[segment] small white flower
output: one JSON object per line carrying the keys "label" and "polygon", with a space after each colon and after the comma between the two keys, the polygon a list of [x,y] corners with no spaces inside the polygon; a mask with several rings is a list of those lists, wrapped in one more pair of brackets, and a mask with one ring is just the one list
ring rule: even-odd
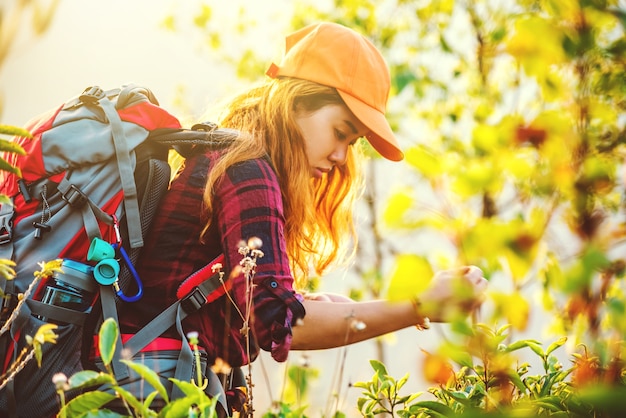
{"label": "small white flower", "polygon": [[367,326],[363,321],[356,320],[356,319],[351,322],[351,329],[356,332],[359,332],[364,330],[368,327]]}
{"label": "small white flower", "polygon": [[65,391],[69,390],[68,380],[67,376],[63,373],[57,373],[53,375],[52,380],[53,384],[54,384],[56,389]]}
{"label": "small white flower", "polygon": [[263,244],[261,239],[257,237],[251,237],[248,241],[248,242],[247,246],[252,250],[257,250],[261,248]]}

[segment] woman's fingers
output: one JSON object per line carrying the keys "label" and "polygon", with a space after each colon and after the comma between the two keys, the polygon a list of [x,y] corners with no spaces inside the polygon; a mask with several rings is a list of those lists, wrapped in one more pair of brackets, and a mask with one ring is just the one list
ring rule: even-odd
{"label": "woman's fingers", "polygon": [[460,268],[445,270],[437,272],[427,291],[422,295],[425,308],[436,317],[445,317],[460,312],[467,314],[477,308],[484,301],[484,293],[488,284],[487,280],[483,276],[483,272],[478,266],[465,266]]}

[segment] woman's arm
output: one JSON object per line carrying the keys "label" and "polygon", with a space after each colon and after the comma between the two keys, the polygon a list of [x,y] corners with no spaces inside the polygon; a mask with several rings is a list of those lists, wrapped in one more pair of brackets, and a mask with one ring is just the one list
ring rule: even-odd
{"label": "woman's arm", "polygon": [[428,287],[419,297],[419,303],[412,302],[408,297],[406,301],[390,302],[381,300],[364,302],[346,302],[340,299],[319,297],[305,299],[304,303],[306,315],[302,323],[293,328],[292,350],[309,350],[334,348],[370,339],[411,326],[423,323],[425,316],[433,322],[442,322],[450,319],[455,315],[468,315],[481,304],[487,282],[482,276],[482,270],[472,266],[454,270],[441,271],[434,276]]}
{"label": "woman's arm", "polygon": [[411,301],[392,304],[382,300],[365,302],[335,302],[306,299],[304,303],[306,314],[303,323],[293,328],[292,350],[310,350],[334,348],[366,340],[413,325],[420,321]]}

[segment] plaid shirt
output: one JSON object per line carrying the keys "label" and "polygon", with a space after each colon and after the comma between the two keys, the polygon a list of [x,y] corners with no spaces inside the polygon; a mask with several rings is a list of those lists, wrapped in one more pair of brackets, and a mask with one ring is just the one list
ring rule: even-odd
{"label": "plaid shirt", "polygon": [[[208,171],[217,154],[210,152],[187,160],[184,169],[179,172],[162,202],[136,269],[144,284],[144,295],[139,302],[125,305],[119,315],[122,333],[134,333],[176,300],[176,291],[183,280],[221,254],[225,255],[224,269],[227,275],[242,259],[237,246],[242,241],[256,236],[262,240],[264,256],[258,259],[254,278],[252,334],[249,359],[247,354],[246,341],[240,330],[243,325],[242,319],[228,298],[224,296],[187,317],[183,322],[184,332],[195,331],[199,333],[200,345],[207,350],[210,362],[219,357],[232,366],[241,366],[256,358],[260,349],[270,351],[277,361],[285,361],[291,342],[291,325],[305,314],[300,295],[295,294],[285,246],[283,204],[276,175],[270,163],[263,159],[249,160],[230,167],[216,186],[213,202],[213,221],[204,243],[200,243],[199,236],[207,220],[203,205],[203,193]],[[245,278],[241,275],[233,279],[230,294],[241,312],[245,312]],[[177,336],[176,330],[172,327],[165,336]]]}

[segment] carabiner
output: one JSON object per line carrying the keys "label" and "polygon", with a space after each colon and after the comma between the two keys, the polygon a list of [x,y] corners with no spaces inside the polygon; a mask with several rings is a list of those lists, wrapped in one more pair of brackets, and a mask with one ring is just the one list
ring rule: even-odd
{"label": "carabiner", "polygon": [[128,296],[123,293],[122,288],[116,291],[117,296],[124,301],[129,302],[135,302],[141,298],[143,294],[143,285],[136,270],[133,265],[128,255],[122,246],[118,243],[112,244],[120,253],[124,262],[131,273],[136,283],[137,287],[137,293],[133,296]]}

